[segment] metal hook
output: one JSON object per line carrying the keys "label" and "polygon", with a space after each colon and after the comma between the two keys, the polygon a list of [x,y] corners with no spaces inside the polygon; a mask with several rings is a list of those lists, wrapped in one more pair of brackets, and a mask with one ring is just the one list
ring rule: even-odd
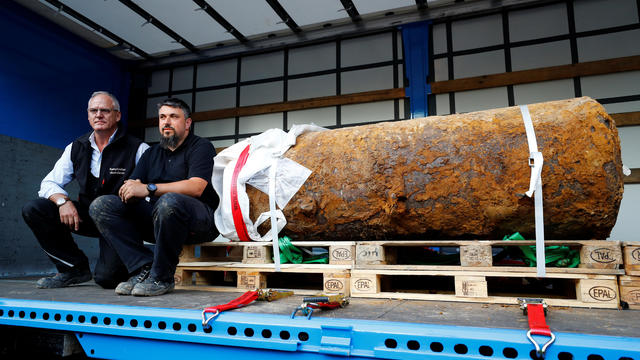
{"label": "metal hook", "polygon": [[546,352],[547,348],[554,342],[556,337],[553,333],[550,333],[550,340],[545,343],[541,349],[539,345],[535,340],[534,340],[531,334],[531,330],[530,329],[527,333],[528,338],[536,348],[536,353],[540,358],[544,359]]}
{"label": "metal hook", "polygon": [[209,327],[209,322],[217,317],[220,313],[220,312],[217,308],[216,311],[213,315],[208,318],[206,316],[206,311],[203,311],[202,314],[203,321],[202,323],[205,328]]}

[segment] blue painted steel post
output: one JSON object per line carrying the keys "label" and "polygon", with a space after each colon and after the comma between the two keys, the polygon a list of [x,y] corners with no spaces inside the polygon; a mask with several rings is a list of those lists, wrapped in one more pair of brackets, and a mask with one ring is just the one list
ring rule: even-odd
{"label": "blue painted steel post", "polygon": [[427,96],[430,92],[430,87],[427,81],[429,73],[429,60],[428,56],[429,52],[429,27],[432,21],[423,21],[402,26],[403,43],[405,58],[405,75],[409,81],[409,86],[404,90],[410,101],[411,118],[415,118],[428,116],[428,109]]}

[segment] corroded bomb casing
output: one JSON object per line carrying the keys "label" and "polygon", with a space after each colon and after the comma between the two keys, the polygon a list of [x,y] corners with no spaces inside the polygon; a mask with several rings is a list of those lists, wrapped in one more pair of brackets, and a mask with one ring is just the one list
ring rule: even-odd
{"label": "corroded bomb casing", "polygon": [[[284,155],[314,171],[284,210],[288,223],[281,233],[297,240],[452,239],[500,239],[517,231],[527,238],[535,238],[534,199],[526,196],[531,176],[527,135],[519,106],[498,109],[375,124],[302,134]],[[623,192],[622,167],[619,138],[614,122],[599,103],[587,97],[534,104],[529,107],[539,150],[544,158],[542,174],[545,234],[546,239],[606,239],[615,223]],[[267,195],[249,186],[247,190],[252,218],[269,209]]]}

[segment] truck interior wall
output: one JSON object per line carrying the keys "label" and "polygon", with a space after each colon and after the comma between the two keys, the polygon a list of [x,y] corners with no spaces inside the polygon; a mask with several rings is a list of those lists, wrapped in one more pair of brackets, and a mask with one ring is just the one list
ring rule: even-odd
{"label": "truck interior wall", "polygon": [[[624,25],[638,25],[640,21],[638,2],[634,0],[585,0],[551,4],[531,9],[510,11],[505,14],[494,14],[468,19],[438,23],[433,26],[434,74],[435,81],[440,81],[553,66],[631,56],[640,55],[640,29],[624,28]],[[584,96],[589,96],[601,102],[609,113],[640,112],[640,71],[625,72],[491,88],[435,95],[435,107],[432,114],[443,115]],[[632,241],[640,240],[637,222],[637,215],[640,208],[640,185],[626,183],[617,223],[609,239]],[[618,127],[623,163],[630,168],[640,168],[640,126]],[[496,50],[496,46],[509,45]]]}
{"label": "truck interior wall", "polygon": [[[22,219],[21,211],[24,204],[29,200],[37,197],[40,181],[50,170],[66,145],[76,138],[89,130],[86,109],[88,99],[93,91],[104,90],[112,92],[119,98],[125,121],[127,112],[129,89],[129,73],[125,65],[105,51],[93,45],[11,1],[1,1],[0,6],[0,33],[4,34],[0,62],[0,105],[4,108],[0,141],[0,151],[4,159],[3,165],[7,171],[0,178],[0,244],[3,250],[0,254],[0,277],[41,274],[56,271],[54,267],[41,250],[35,238]],[[84,238],[78,242],[93,263],[97,256],[97,240]],[[71,183],[71,194],[77,191]]]}
{"label": "truck interior wall", "polygon": [[[400,31],[394,30],[351,39],[334,40],[323,43],[204,63],[152,71],[148,78],[147,118],[155,117],[155,104],[167,95],[179,97],[189,103],[195,111],[204,111],[353,93],[403,87],[402,42]],[[272,128],[290,128],[293,124],[314,123],[321,126],[332,127],[371,122],[404,119],[408,117],[405,107],[405,101],[396,100],[321,108],[198,122],[195,126],[195,133],[211,139],[217,148],[232,145],[235,141]],[[145,141],[158,142],[158,131],[154,126],[145,129]]]}

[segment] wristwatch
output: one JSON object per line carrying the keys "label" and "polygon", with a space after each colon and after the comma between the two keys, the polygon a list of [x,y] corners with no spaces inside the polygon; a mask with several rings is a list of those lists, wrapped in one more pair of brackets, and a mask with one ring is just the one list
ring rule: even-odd
{"label": "wristwatch", "polygon": [[59,207],[63,205],[67,202],[67,199],[63,197],[61,197],[57,199],[55,203]]}
{"label": "wristwatch", "polygon": [[150,183],[149,182],[146,187],[149,193],[148,197],[149,196],[154,196],[154,194],[157,189],[157,188],[156,184]]}

